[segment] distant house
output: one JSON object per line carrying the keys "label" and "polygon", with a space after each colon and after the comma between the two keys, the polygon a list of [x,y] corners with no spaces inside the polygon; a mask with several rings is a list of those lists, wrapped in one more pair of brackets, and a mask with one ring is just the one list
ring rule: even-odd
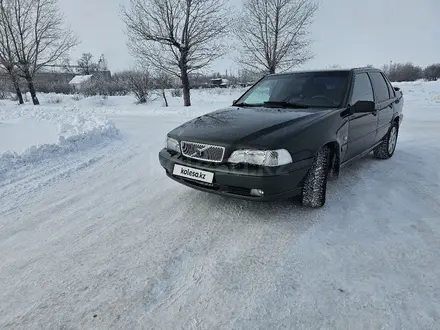
{"label": "distant house", "polygon": [[213,88],[219,87],[221,88],[225,88],[229,86],[230,85],[228,80],[226,79],[218,78],[214,78],[216,79],[211,79],[210,83],[210,87]]}
{"label": "distant house", "polygon": [[71,88],[75,91],[79,91],[83,88],[86,83],[90,82],[93,76],[94,75],[77,75],[68,83]]}

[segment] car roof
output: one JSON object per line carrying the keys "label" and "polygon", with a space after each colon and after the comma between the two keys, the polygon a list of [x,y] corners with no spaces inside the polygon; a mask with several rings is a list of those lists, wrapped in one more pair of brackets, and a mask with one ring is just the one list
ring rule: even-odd
{"label": "car roof", "polygon": [[267,76],[280,76],[293,74],[298,73],[307,73],[328,72],[357,72],[376,71],[380,71],[380,69],[372,67],[352,67],[348,68],[334,68],[318,69],[302,70],[298,70],[280,73],[270,74]]}

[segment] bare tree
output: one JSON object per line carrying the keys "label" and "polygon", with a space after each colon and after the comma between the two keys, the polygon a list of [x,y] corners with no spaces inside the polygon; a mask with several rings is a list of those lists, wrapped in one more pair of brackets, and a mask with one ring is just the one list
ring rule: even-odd
{"label": "bare tree", "polygon": [[70,59],[69,57],[65,57],[61,62],[61,67],[63,71],[63,72],[68,73],[74,73],[74,71],[70,63]]}
{"label": "bare tree", "polygon": [[36,72],[46,65],[55,63],[63,58],[69,50],[78,44],[77,40],[74,36],[71,30],[64,26],[64,17],[58,7],[57,0],[1,0],[1,9],[3,13],[4,21],[10,34],[12,48],[17,59],[17,67],[21,76],[26,79],[30,94],[35,105],[39,104],[33,80]]}
{"label": "bare tree", "polygon": [[180,78],[183,88],[184,106],[191,106],[190,93],[189,73],[204,68],[223,55],[225,50],[222,38],[226,34],[229,23],[224,0],[130,0],[131,10],[123,9],[122,13],[127,29],[129,40],[128,45],[133,54],[140,60],[150,65],[156,69],[162,70]]}
{"label": "bare tree", "polygon": [[311,41],[307,38],[308,34],[308,28],[318,7],[317,3],[310,0],[245,0],[243,7],[242,16],[238,21],[236,28],[236,35],[240,42],[240,62],[248,67],[259,70],[264,70],[270,73],[274,73],[279,69],[287,70],[293,67],[304,63],[313,57],[309,49]]}
{"label": "bare tree", "polygon": [[383,72],[385,73],[392,82],[413,81],[423,78],[423,69],[419,66],[417,66],[410,62],[405,63],[393,63],[387,64],[382,67]]}
{"label": "bare tree", "polygon": [[79,73],[83,75],[89,75],[94,72],[98,70],[98,64],[94,62],[93,61],[93,55],[90,53],[83,53],[81,57],[77,62],[77,65],[79,69]]}
{"label": "bare tree", "polygon": [[165,90],[171,88],[173,85],[172,77],[166,72],[162,70],[157,72],[156,73],[154,77],[154,86],[162,97],[163,98],[165,107],[168,107],[168,101],[167,99]]}
{"label": "bare tree", "polygon": [[4,9],[4,0],[0,0],[0,69],[3,69],[9,76],[14,87],[19,104],[23,104],[24,102],[22,94],[19,83],[19,78],[16,71],[17,58],[14,53],[12,46],[11,34],[6,23],[6,13]]}
{"label": "bare tree", "polygon": [[435,81],[439,79],[440,77],[440,63],[436,63],[438,64],[433,64],[425,68],[423,72],[424,74],[425,79],[429,80],[430,81]]}
{"label": "bare tree", "polygon": [[[20,88],[19,81],[19,77],[17,74],[15,67],[15,61],[8,49],[9,46],[6,40],[6,43],[0,31],[0,71],[4,70],[9,76],[13,85],[19,104],[23,104],[24,102],[22,93]],[[3,54],[4,50],[7,52]]]}
{"label": "bare tree", "polygon": [[139,104],[140,103],[147,103],[150,98],[153,88],[153,80],[150,73],[146,70],[135,69],[118,73],[118,78],[123,84],[125,88],[134,94]]}

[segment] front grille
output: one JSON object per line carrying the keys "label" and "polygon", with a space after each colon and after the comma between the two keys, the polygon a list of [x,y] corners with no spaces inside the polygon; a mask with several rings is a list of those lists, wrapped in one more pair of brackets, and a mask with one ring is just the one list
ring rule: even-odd
{"label": "front grille", "polygon": [[222,162],[225,150],[225,148],[221,146],[210,145],[201,143],[190,142],[186,141],[181,141],[181,146],[182,154],[187,157],[193,159],[211,162]]}

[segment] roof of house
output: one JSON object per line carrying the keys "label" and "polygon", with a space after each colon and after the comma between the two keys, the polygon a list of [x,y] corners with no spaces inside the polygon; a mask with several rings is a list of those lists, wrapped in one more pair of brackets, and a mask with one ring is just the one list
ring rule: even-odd
{"label": "roof of house", "polygon": [[91,79],[92,75],[77,75],[68,83],[71,84],[80,84],[85,82]]}

